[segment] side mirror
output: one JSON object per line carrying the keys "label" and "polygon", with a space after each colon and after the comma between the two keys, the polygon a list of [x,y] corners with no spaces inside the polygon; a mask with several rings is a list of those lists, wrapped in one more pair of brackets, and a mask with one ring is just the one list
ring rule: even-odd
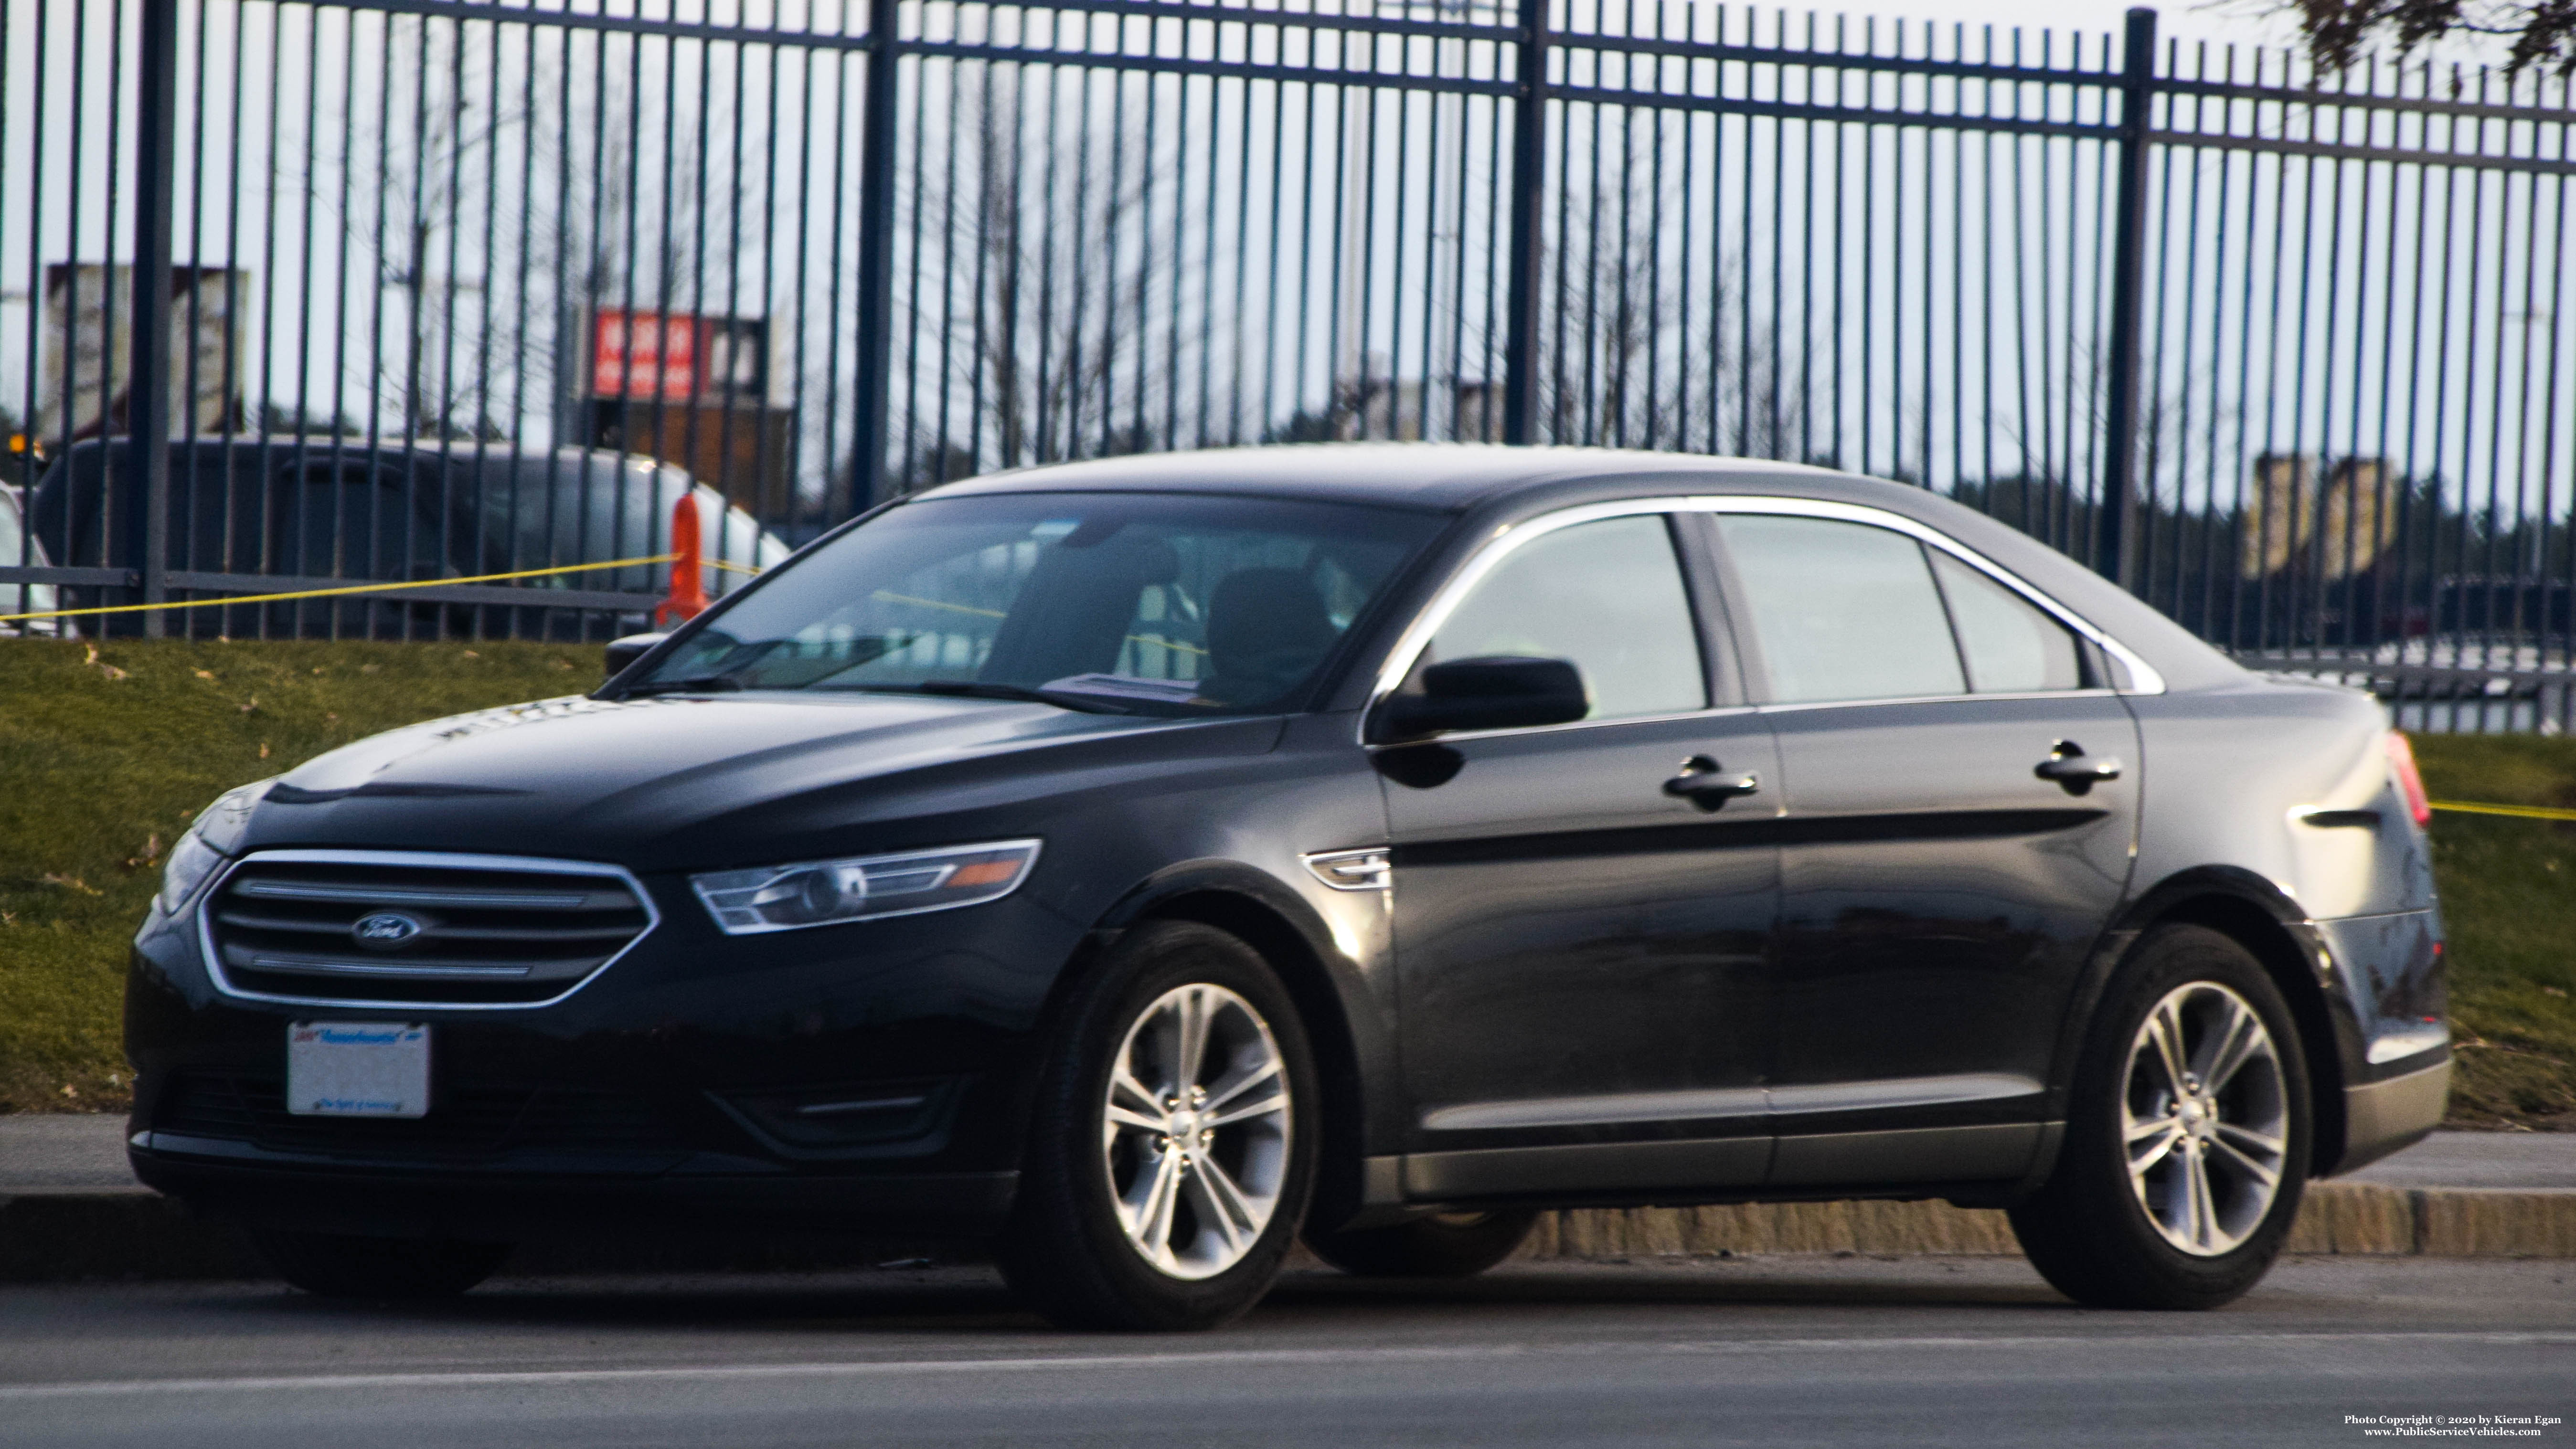
{"label": "side mirror", "polygon": [[607,644],[605,650],[606,677],[613,679],[668,637],[667,633],[655,632],[620,637]]}
{"label": "side mirror", "polygon": [[1565,659],[1506,656],[1481,656],[1431,665],[1421,673],[1422,694],[1392,696],[1382,707],[1377,735],[1389,739],[1413,738],[1444,731],[1499,729],[1579,721],[1590,711],[1588,693],[1578,668]]}

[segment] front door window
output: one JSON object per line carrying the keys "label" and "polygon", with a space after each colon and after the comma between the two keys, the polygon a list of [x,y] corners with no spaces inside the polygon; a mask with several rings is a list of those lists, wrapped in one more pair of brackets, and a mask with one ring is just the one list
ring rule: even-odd
{"label": "front door window", "polygon": [[1421,663],[1494,655],[1564,658],[1576,664],[1590,690],[1592,719],[1618,719],[1687,712],[1707,707],[1708,698],[1689,597],[1664,517],[1641,514],[1580,524],[1543,535],[1515,550],[1481,579],[1440,627]]}

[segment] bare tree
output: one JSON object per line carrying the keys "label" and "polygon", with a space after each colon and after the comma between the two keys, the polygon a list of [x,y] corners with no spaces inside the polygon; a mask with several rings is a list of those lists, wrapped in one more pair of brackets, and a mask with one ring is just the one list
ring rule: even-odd
{"label": "bare tree", "polygon": [[2298,15],[2310,58],[2320,72],[2337,73],[2352,69],[2372,39],[2392,36],[2402,56],[2455,33],[2512,38],[2506,68],[2514,77],[2531,68],[2552,69],[2563,80],[2576,75],[2576,0],[2283,0],[2273,8]]}
{"label": "bare tree", "polygon": [[948,342],[949,373],[935,382],[967,405],[969,437],[929,445],[945,449],[937,472],[951,473],[963,458],[989,468],[1141,450],[1148,442],[1137,422],[1146,399],[1163,397],[1168,360],[1156,361],[1147,342],[1155,322],[1169,319],[1172,255],[1133,244],[1141,229],[1156,223],[1147,213],[1148,169],[1158,163],[1137,132],[1088,126],[1088,91],[1064,103],[1050,86],[1040,98],[1019,67],[991,65],[953,73],[963,120],[951,144],[959,148],[955,188],[927,187],[915,231],[939,249],[923,269],[943,277],[936,297],[916,300],[916,328]]}
{"label": "bare tree", "polygon": [[1617,148],[1598,153],[1549,268],[1539,335],[1547,360],[1540,373],[1540,412],[1556,441],[1692,449],[1765,457],[1789,457],[1801,433],[1790,413],[1807,405],[1782,390],[1800,342],[1775,318],[1754,313],[1736,283],[1737,269],[1726,252],[1694,259],[1682,252],[1676,222],[1689,202],[1677,167],[1655,167],[1656,132],[1630,128]]}
{"label": "bare tree", "polygon": [[[335,156],[310,146],[311,188],[321,196],[343,188],[352,199],[340,218],[348,250],[370,257],[379,291],[359,376],[406,437],[504,437],[516,432],[515,406],[555,400],[583,322],[597,306],[730,311],[743,257],[767,245],[768,217],[751,212],[744,165],[719,175],[707,164],[708,137],[730,125],[734,96],[638,94],[613,60],[578,66],[568,41],[541,45],[533,32],[512,43],[441,18],[392,17],[385,33],[380,70],[354,78],[347,140]],[[354,102],[368,82],[381,92],[371,107]]]}

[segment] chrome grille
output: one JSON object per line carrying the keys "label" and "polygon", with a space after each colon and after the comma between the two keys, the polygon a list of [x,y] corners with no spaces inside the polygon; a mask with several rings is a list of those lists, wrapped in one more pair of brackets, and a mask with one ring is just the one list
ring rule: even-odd
{"label": "chrome grille", "polygon": [[237,995],[322,1004],[481,1007],[531,1006],[561,998],[607,966],[655,924],[654,908],[629,875],[611,866],[505,857],[333,851],[276,851],[253,855],[231,870],[201,908],[209,957],[221,987]]}

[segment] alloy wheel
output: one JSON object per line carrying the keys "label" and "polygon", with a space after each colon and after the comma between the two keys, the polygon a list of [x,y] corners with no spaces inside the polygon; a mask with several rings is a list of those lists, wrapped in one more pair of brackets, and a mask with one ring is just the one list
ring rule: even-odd
{"label": "alloy wheel", "polygon": [[1101,1143],[1112,1210],[1130,1245],[1152,1268],[1187,1281],[1212,1277],[1238,1264],[1262,1237],[1278,1207],[1288,1174],[1292,1108],[1284,1057],[1267,1023],[1245,998],[1222,986],[1196,982],[1167,991],[1144,1009],[1129,1027],[1112,1064],[1101,1118]]}
{"label": "alloy wheel", "polygon": [[2148,1219],[2168,1244],[2193,1256],[2218,1257],[2240,1246],[2262,1225],[2280,1190],[2290,1132],[2289,1104],[2279,1052],[2259,1013],[2238,993],[2213,981],[2193,981],[2162,997],[2141,1024],[2128,1054],[2122,1103],[2122,1138],[2131,1188]]}

